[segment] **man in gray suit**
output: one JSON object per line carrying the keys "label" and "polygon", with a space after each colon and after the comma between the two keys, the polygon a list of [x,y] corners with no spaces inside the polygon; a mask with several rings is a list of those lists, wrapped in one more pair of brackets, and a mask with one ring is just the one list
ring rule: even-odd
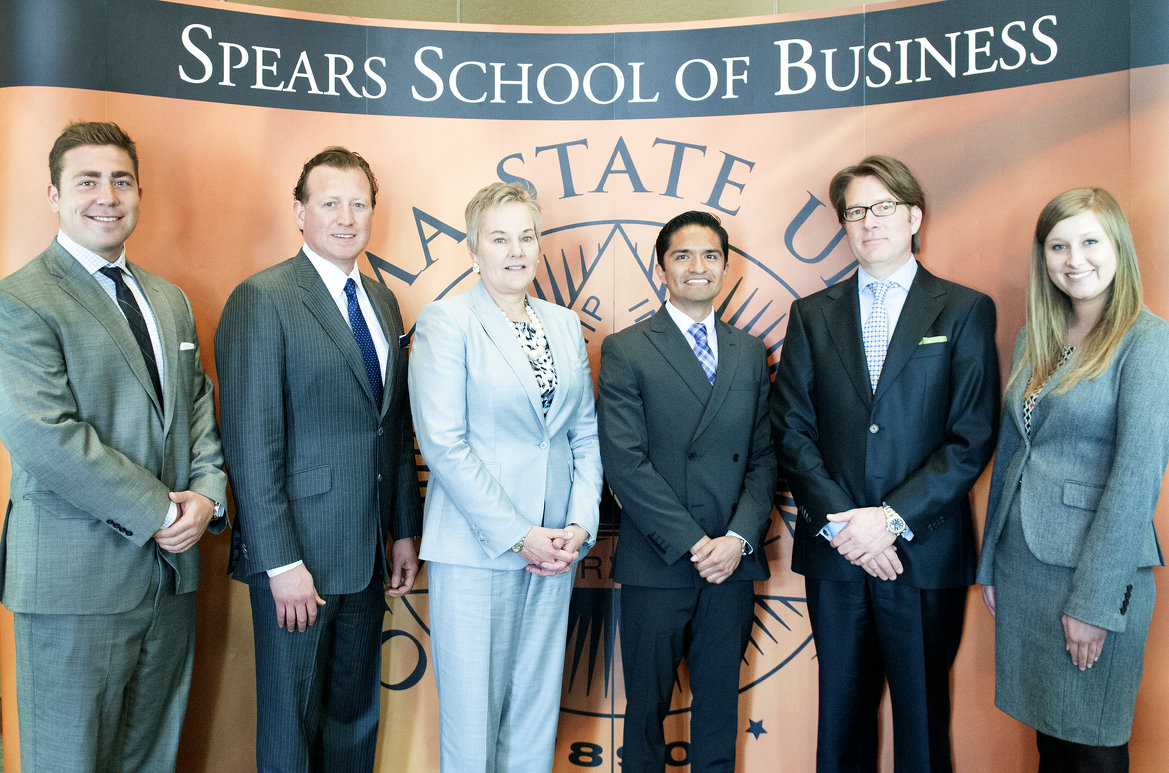
{"label": "man in gray suit", "polygon": [[776,480],[776,465],[766,411],[769,380],[766,353],[762,341],[717,319],[713,305],[725,278],[729,237],[715,216],[696,210],[679,215],[664,226],[657,238],[655,276],[668,287],[669,300],[650,318],[603,340],[598,410],[601,455],[608,481],[623,510],[613,578],[621,583],[620,634],[626,697],[622,769],[628,773],[662,772],[667,761],[662,723],[668,711],[679,662],[686,657],[693,696],[688,759],[694,771],[734,773],[740,663],[749,640],[754,602],[753,582],[770,576],[762,544],[769,522]]}
{"label": "man in gray suit", "polygon": [[356,264],[369,239],[378,187],[368,163],[356,153],[334,146],[306,162],[294,192],[293,210],[305,244],[296,256],[246,279],[228,299],[215,338],[225,450],[237,509],[229,571],[249,585],[254,629],[258,704],[257,759],[259,771],[373,770],[379,716],[380,648],[386,596],[402,596],[411,589],[419,566],[414,539],[420,532],[421,505],[416,475],[406,382],[407,356],[398,304],[391,290],[358,272]]}
{"label": "man in gray suit", "polygon": [[198,541],[205,530],[222,530],[221,506],[226,486],[210,381],[203,371],[190,303],[179,288],[126,260],[124,244],[137,224],[140,195],[136,146],[118,126],[108,123],[74,123],[57,138],[50,153],[49,206],[59,217],[59,233],[46,250],[0,283],[0,438],[11,454],[12,474],[8,514],[0,547],[0,591],[4,605],[14,613],[21,769],[27,771],[173,771],[192,672],[199,562]]}

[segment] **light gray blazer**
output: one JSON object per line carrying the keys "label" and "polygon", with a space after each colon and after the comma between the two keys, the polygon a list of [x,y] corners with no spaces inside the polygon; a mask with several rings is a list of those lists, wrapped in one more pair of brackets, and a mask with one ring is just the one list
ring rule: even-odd
{"label": "light gray blazer", "polygon": [[575,522],[596,538],[601,474],[593,385],[579,319],[573,311],[529,296],[528,300],[544,326],[559,380],[553,404],[545,418],[535,376],[509,322],[480,283],[469,291],[426,305],[417,321],[409,368],[409,389],[418,445],[430,471],[426,491],[421,559],[492,569],[522,569],[526,562],[509,550],[534,524],[556,529]]}
{"label": "light gray blazer", "polygon": [[84,267],[54,240],[47,250],[0,283],[0,437],[12,457],[10,509],[0,547],[0,591],[4,605],[14,613],[99,614],[129,611],[145,597],[157,553],[175,568],[177,594],[196,590],[199,577],[198,545],[178,555],[156,549],[152,538],[168,511],[170,491],[192,490],[223,503],[227,480],[214,413],[212,385],[203,370],[191,307],[182,290],[136,265],[127,264],[142,287],[158,324],[165,370],[164,407],[161,411],[140,350],[118,306]]}
{"label": "light gray blazer", "polygon": [[[1030,374],[1025,372],[1006,393],[977,582],[994,585],[993,569],[997,542],[1017,491],[1025,542],[1038,562],[1075,569],[1071,591],[1062,613],[1081,621],[1116,632],[1125,631],[1125,593],[1137,568],[1164,564],[1152,519],[1169,457],[1169,324],[1144,310],[1114,353],[1110,366],[1098,379],[1082,381],[1065,394],[1054,393],[1060,378],[1052,378],[1044,388],[1031,420],[1031,438],[1023,429],[1022,396]],[[1026,327],[1017,338],[1013,362],[1021,357]]]}

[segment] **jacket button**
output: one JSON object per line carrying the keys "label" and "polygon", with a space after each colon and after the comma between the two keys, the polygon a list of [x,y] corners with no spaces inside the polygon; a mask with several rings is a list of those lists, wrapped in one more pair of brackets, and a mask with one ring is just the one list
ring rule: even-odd
{"label": "jacket button", "polygon": [[133,534],[132,530],[127,529],[123,529],[124,532],[126,536],[131,537],[129,536],[133,536]]}
{"label": "jacket button", "polygon": [[880,428],[877,424],[871,424],[868,428],[869,433],[874,434],[878,433]]}
{"label": "jacket button", "polygon": [[384,428],[380,427],[379,426],[377,433],[378,436],[383,436],[384,434]]}
{"label": "jacket button", "polygon": [[697,458],[697,454],[694,452],[692,452],[688,454],[688,459],[690,460],[694,460]]}
{"label": "jacket button", "polygon": [[376,480],[377,482],[381,482],[384,476],[380,473],[379,472],[376,476]]}
{"label": "jacket button", "polygon": [[546,441],[541,441],[539,445],[540,449],[544,450],[548,448],[548,442]]}

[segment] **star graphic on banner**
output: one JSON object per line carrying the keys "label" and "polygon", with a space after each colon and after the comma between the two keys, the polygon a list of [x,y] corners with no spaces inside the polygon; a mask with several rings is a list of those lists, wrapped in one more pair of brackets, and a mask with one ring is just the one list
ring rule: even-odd
{"label": "star graphic on banner", "polygon": [[745,732],[752,734],[755,738],[757,740],[761,734],[765,734],[767,732],[763,727],[763,722],[759,721],[749,720],[749,726]]}

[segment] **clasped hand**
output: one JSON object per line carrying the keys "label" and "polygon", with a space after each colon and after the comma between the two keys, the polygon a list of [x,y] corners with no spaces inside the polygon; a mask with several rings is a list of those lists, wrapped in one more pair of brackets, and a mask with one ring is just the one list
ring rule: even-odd
{"label": "clasped hand", "polygon": [[895,580],[904,570],[894,545],[897,536],[887,530],[883,507],[864,507],[827,515],[828,521],[838,523],[843,522],[848,524],[830,543],[844,557],[854,565],[859,566],[872,576],[884,580]]}
{"label": "clasped hand", "polygon": [[727,535],[714,538],[704,536],[690,550],[692,556],[691,561],[701,577],[713,584],[720,584],[730,577],[739,565],[742,557],[742,542],[736,537]]}
{"label": "clasped hand", "polygon": [[587,532],[579,526],[572,524],[562,529],[551,529],[537,526],[533,526],[524,537],[524,545],[519,554],[527,564],[526,570],[539,576],[552,576],[570,571],[579,554],[579,549],[588,538]]}

